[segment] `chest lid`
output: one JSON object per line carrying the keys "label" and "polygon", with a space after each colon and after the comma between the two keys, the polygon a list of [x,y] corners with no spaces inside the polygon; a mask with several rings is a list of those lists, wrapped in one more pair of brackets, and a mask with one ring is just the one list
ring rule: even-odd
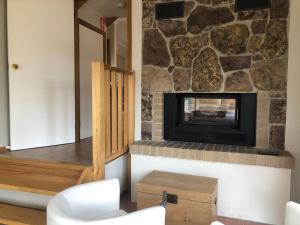
{"label": "chest lid", "polygon": [[179,199],[182,199],[207,203],[214,203],[217,192],[217,184],[218,180],[214,178],[203,177],[188,175],[173,173],[163,172],[157,171],[153,171],[139,182],[137,186],[137,191],[139,192],[157,195],[162,195],[163,191],[167,191],[169,194],[173,194],[177,195]]}

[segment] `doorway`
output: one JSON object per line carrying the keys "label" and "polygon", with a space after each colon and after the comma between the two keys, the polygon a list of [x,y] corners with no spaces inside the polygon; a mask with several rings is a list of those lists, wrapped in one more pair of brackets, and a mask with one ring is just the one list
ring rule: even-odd
{"label": "doorway", "polygon": [[76,103],[75,118],[76,142],[80,142],[80,140],[92,137],[92,120],[91,75],[91,61],[103,61],[107,66],[130,70],[131,68],[131,0],[88,0],[86,1],[81,1],[80,5],[75,6],[75,60],[76,64],[75,79],[75,105]]}
{"label": "doorway", "polygon": [[80,22],[79,27],[79,42],[80,72],[80,124],[81,122],[80,131],[80,138],[81,140],[92,136],[92,117],[91,119],[92,111],[92,94],[91,90],[92,86],[91,79],[91,61],[104,61],[104,34],[99,31],[92,29],[84,23]]}

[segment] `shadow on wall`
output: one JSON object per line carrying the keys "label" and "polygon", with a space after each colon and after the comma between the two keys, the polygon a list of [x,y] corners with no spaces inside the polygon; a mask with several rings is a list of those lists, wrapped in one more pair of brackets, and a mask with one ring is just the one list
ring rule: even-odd
{"label": "shadow on wall", "polygon": [[8,78],[7,63],[7,39],[6,16],[6,0],[0,0],[0,46],[4,46],[0,48],[0,147],[7,146],[9,145],[9,115],[8,92]]}
{"label": "shadow on wall", "polygon": [[[69,80],[62,81],[62,79],[58,82],[54,80],[50,80],[46,83],[48,83],[48,91],[45,92],[45,97],[49,97],[47,101],[49,103],[45,109],[47,114],[45,121],[48,125],[45,126],[48,127],[46,138],[48,138],[47,143],[61,143],[65,140],[69,140],[69,144],[73,142],[74,131],[73,129],[74,125],[73,121],[75,120],[75,116],[73,108],[74,108],[74,102],[71,100],[74,99],[74,85],[72,81],[70,84]],[[64,134],[64,136],[57,136],[56,133]],[[57,118],[61,118],[60,124],[56,119]]]}

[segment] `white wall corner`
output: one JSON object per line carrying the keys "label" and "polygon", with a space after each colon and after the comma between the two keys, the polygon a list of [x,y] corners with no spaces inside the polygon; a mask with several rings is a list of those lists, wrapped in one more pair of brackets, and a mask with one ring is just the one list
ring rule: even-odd
{"label": "white wall corner", "polygon": [[300,66],[299,62],[300,54],[300,36],[299,21],[300,17],[299,13],[300,9],[300,0],[290,0],[290,10],[289,33],[289,56],[288,69],[287,92],[287,112],[286,135],[286,148],[293,154],[296,159],[295,169],[292,172],[291,199],[291,200],[295,201],[300,202],[300,141],[299,137],[300,129],[300,119],[299,115],[300,109],[299,101],[300,91],[300,81],[299,77],[300,71]]}
{"label": "white wall corner", "polygon": [[140,140],[141,138],[141,87],[142,65],[142,1],[140,0],[132,0],[132,35],[132,49],[132,67],[135,72],[135,140]]}

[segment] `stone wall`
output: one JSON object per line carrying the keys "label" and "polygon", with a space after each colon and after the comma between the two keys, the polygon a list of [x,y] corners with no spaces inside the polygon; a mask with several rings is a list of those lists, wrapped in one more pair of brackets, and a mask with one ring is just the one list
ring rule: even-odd
{"label": "stone wall", "polygon": [[143,139],[161,140],[163,136],[163,126],[162,93],[167,92],[258,92],[257,127],[257,147],[269,147],[284,148],[284,141],[286,108],[287,59],[288,41],[287,32],[288,28],[289,6],[288,0],[273,0],[270,9],[251,11],[235,12],[234,5],[234,0],[185,0],[185,14],[184,18],[155,21],[155,4],[166,0],[143,0],[143,63],[142,86],[142,135]]}

